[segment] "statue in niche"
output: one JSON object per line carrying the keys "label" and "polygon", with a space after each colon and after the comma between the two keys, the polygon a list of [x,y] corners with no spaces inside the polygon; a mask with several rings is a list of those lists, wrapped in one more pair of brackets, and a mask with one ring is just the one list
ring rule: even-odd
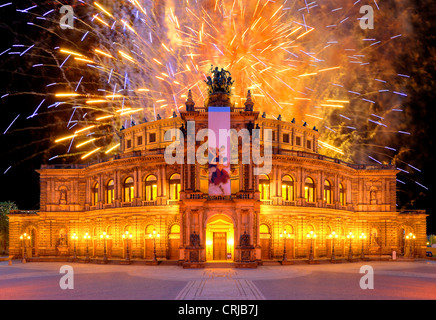
{"label": "statue in niche", "polygon": [[373,205],[377,204],[376,196],[377,192],[377,189],[374,187],[373,186],[370,190],[370,204]]}
{"label": "statue in niche", "polygon": [[59,203],[62,204],[67,204],[67,190],[64,188],[60,190],[60,198]]}
{"label": "statue in niche", "polygon": [[67,246],[68,244],[68,235],[65,229],[61,229],[59,233],[59,239],[57,241],[57,245],[60,246]]}
{"label": "statue in niche", "polygon": [[190,240],[191,246],[196,248],[200,247],[200,238],[198,234],[197,235],[195,231],[190,235]]}
{"label": "statue in niche", "polygon": [[246,233],[246,231],[244,231],[244,235],[243,233],[240,237],[240,245],[241,247],[245,247],[250,245],[250,238],[249,234]]}
{"label": "statue in niche", "polygon": [[373,228],[372,228],[370,236],[370,245],[374,246],[378,246],[380,245],[379,240],[378,233],[377,229]]}

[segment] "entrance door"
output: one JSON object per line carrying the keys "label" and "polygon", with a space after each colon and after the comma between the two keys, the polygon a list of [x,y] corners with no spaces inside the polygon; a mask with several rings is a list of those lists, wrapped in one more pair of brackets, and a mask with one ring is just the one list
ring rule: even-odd
{"label": "entrance door", "polygon": [[107,256],[108,258],[112,258],[112,239],[108,239],[107,242]]}
{"label": "entrance door", "polygon": [[267,260],[271,258],[270,255],[270,239],[268,238],[262,238],[260,239],[261,251],[261,259],[263,260]]}
{"label": "entrance door", "polygon": [[169,259],[172,260],[178,260],[179,258],[179,239],[169,239]]}
{"label": "entrance door", "polygon": [[153,243],[153,239],[145,239],[145,247],[144,258],[147,259],[152,259],[153,257],[154,246]]}
{"label": "entrance door", "polygon": [[213,235],[213,260],[226,260],[227,248],[227,241],[226,236],[227,236],[226,232],[214,232]]}

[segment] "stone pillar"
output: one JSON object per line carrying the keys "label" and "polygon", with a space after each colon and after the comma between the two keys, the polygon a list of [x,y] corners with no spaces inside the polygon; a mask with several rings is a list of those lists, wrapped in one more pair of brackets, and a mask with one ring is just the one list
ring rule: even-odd
{"label": "stone pillar", "polygon": [[[86,182],[85,199],[86,199],[85,202],[86,205],[91,205],[91,198],[90,193],[91,193],[90,191],[91,187],[90,178],[88,177],[86,178]],[[47,193],[47,190],[46,191]]]}
{"label": "stone pillar", "polygon": [[115,207],[119,207],[122,200],[122,189],[120,176],[120,172],[119,170],[115,170],[114,188],[115,198]]}
{"label": "stone pillar", "polygon": [[273,204],[276,204],[277,194],[277,166],[273,165],[272,170],[270,176],[271,176],[270,183],[270,197],[273,202]]}
{"label": "stone pillar", "polygon": [[254,216],[253,218],[254,213],[252,209],[251,208],[248,212],[248,228],[250,236],[250,245],[254,245],[255,243],[254,235],[255,233]]}
{"label": "stone pillar", "polygon": [[192,174],[191,176],[192,165],[190,164],[188,164],[187,177],[187,188],[188,190],[192,190],[192,186],[191,182]]}
{"label": "stone pillar", "polygon": [[184,164],[181,164],[180,167],[180,176],[181,188],[181,192],[184,192],[185,190],[185,179],[184,168]]}
{"label": "stone pillar", "polygon": [[163,198],[167,198],[167,180],[166,171],[166,167],[164,164],[161,168],[162,174],[162,196]]}
{"label": "stone pillar", "polygon": [[239,164],[239,191],[243,190],[244,191],[245,191],[244,184],[244,166],[242,162],[242,160]]}
{"label": "stone pillar", "polygon": [[200,189],[200,166],[197,162],[195,165],[195,186],[194,190],[197,191],[201,190]]}
{"label": "stone pillar", "polygon": [[206,230],[205,226],[204,215],[204,209],[200,209],[199,212],[198,216],[199,222],[199,230],[198,232],[200,236],[200,247],[202,248],[200,251],[200,261],[206,261],[206,234],[205,230]]}
{"label": "stone pillar", "polygon": [[142,174],[142,170],[141,168],[137,168],[137,192],[138,204],[141,205],[143,192]]}

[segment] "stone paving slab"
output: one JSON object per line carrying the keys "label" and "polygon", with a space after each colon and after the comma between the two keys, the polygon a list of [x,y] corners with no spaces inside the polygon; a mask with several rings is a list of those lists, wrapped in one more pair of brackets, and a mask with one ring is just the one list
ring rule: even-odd
{"label": "stone paving slab", "polygon": [[180,292],[176,298],[176,300],[266,300],[254,284],[252,280],[244,279],[234,279],[234,277],[238,272],[233,269],[206,269],[203,275],[204,279],[189,281],[185,288]]}
{"label": "stone paving slab", "polygon": [[[146,300],[253,300],[314,299],[436,299],[436,261],[424,260],[412,262],[398,262],[376,261],[336,264],[268,266],[260,266],[256,269],[215,268],[195,269],[185,269],[175,266],[115,265],[107,265],[53,262],[35,262],[23,264],[18,260],[11,265],[6,262],[0,262],[0,299],[63,300],[113,299]],[[359,269],[364,265],[371,265],[374,270],[375,290],[362,290],[359,286],[359,281],[362,276]],[[59,268],[64,265],[70,265],[74,271],[74,290],[63,290],[58,286],[61,276]]]}

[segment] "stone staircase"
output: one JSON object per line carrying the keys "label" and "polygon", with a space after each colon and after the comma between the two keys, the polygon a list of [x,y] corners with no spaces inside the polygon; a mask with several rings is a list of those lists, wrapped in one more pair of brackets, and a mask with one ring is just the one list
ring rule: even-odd
{"label": "stone staircase", "polygon": [[236,265],[232,262],[206,262],[205,265],[206,268],[234,268],[235,266]]}

